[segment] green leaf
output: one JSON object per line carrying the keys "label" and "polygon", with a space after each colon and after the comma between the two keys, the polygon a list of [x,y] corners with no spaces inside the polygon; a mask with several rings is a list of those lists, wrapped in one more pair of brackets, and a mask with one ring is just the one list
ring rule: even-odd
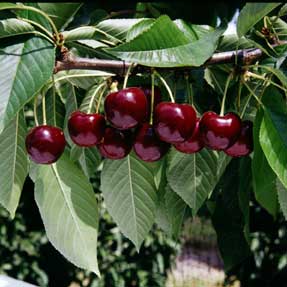
{"label": "green leaf", "polygon": [[244,218],[244,234],[247,242],[250,243],[250,196],[252,189],[252,179],[251,164],[252,162],[250,157],[242,157],[241,159],[240,157],[239,170],[239,178],[240,178],[238,190],[238,194],[239,206],[241,211]]}
{"label": "green leaf", "polygon": [[193,154],[187,154],[181,153],[173,149],[169,155],[169,160],[167,172],[167,176],[168,182],[173,191],[177,193],[189,206],[192,210],[193,215],[195,215],[204,202],[211,193],[216,185],[230,160],[230,158],[223,153],[219,153],[206,149],[204,149],[197,153]]}
{"label": "green leaf", "polygon": [[96,39],[97,35],[97,34],[101,33],[97,30],[97,28],[93,26],[82,26],[71,30],[65,31],[62,33],[64,37],[65,41],[65,42],[81,40],[94,39]]}
{"label": "green leaf", "polygon": [[278,198],[280,206],[280,208],[282,211],[286,221],[287,219],[287,190],[279,180],[277,178],[276,183],[276,185],[278,194]]}
{"label": "green leaf", "polygon": [[104,39],[108,40],[116,44],[116,43],[120,43],[124,41],[129,30],[132,27],[136,24],[142,21],[143,19],[139,18],[141,19],[111,19],[105,20],[99,23],[95,26],[98,30],[102,32],[101,34],[102,34],[101,38]]}
{"label": "green leaf", "polygon": [[4,2],[0,3],[0,10],[12,9],[18,6],[18,5],[13,3],[7,2]]}
{"label": "green leaf", "polygon": [[81,171],[71,162],[65,153],[57,162],[51,165],[38,165],[37,177],[35,184],[35,197],[45,228],[48,237],[53,246],[70,261],[77,266],[94,272],[99,275],[97,260],[97,246],[98,224],[99,219],[97,201],[91,185],[88,180]]}
{"label": "green leaf", "polygon": [[241,159],[234,159],[229,164],[216,188],[218,192],[218,197],[216,201],[216,206],[212,218],[212,222],[217,234],[217,239],[220,252],[224,263],[224,267],[227,272],[230,269],[240,263],[250,255],[250,249],[245,234],[246,228],[246,224],[245,220],[247,219],[242,212],[242,206],[240,206],[240,197],[242,200],[242,195],[240,195],[240,181],[242,180],[240,177],[240,163]]}
{"label": "green leaf", "polygon": [[284,4],[281,8],[278,14],[278,17],[281,17],[287,14],[287,4]]}
{"label": "green leaf", "polygon": [[0,135],[0,204],[9,211],[11,217],[14,218],[16,209],[18,205],[23,185],[28,172],[28,162],[25,147],[25,137],[27,133],[23,112],[21,110]]}
{"label": "green leaf", "polygon": [[32,32],[36,29],[33,28],[33,26],[26,22],[18,19],[11,18],[9,19],[1,20],[0,23],[0,38],[10,37],[11,36],[27,34]]}
{"label": "green leaf", "polygon": [[263,207],[274,217],[276,216],[278,209],[278,202],[275,185],[277,176],[273,171],[269,165],[265,156],[262,150],[259,140],[259,135],[260,127],[263,117],[263,110],[261,109],[257,111],[256,118],[254,124],[253,130],[254,148],[254,153],[252,163],[253,188],[255,195],[256,199],[262,207]]}
{"label": "green leaf", "polygon": [[212,27],[204,25],[194,25],[188,24],[184,21],[180,19],[178,19],[173,21],[177,26],[184,34],[190,41],[194,41],[199,39],[204,35],[207,33],[214,31],[214,30]]}
{"label": "green leaf", "polygon": [[237,33],[239,37],[243,36],[257,23],[265,16],[274,9],[282,3],[246,3],[242,10],[240,12],[237,23]]}
{"label": "green leaf", "polygon": [[199,40],[191,42],[177,26],[168,16],[161,16],[156,20],[152,26],[129,42],[125,43],[113,48],[105,49],[105,51],[124,60],[137,63],[148,66],[161,67],[192,66],[200,66],[212,55],[216,48],[217,42],[224,30],[225,29],[219,29],[213,32],[207,33],[200,38]]}
{"label": "green leaf", "polygon": [[188,207],[186,203],[184,202],[180,196],[171,189],[169,185],[167,185],[164,197],[165,205],[167,213],[167,217],[170,223],[171,229],[171,235],[175,236],[174,237],[174,238],[178,238],[180,234],[181,229],[184,217],[185,214]]}
{"label": "green leaf", "polygon": [[150,26],[154,23],[155,19],[143,19],[143,20],[139,22],[134,25],[129,29],[127,34],[126,37],[126,41],[128,42],[135,38],[139,35],[144,31],[150,28]]}
{"label": "green leaf", "polygon": [[0,134],[4,128],[16,115],[19,110],[38,93],[43,86],[49,79],[53,72],[55,60],[54,48],[45,40],[38,38],[32,38],[23,43],[16,44],[4,47],[0,47],[0,76]]}
{"label": "green leaf", "polygon": [[125,158],[120,160],[105,160],[101,176],[101,188],[108,211],[111,215],[125,236],[129,238],[135,245],[138,251],[142,242],[145,238],[150,230],[154,222],[157,203],[157,198],[156,187],[154,181],[154,164],[146,163],[138,159],[132,153]]}
{"label": "green leaf", "polygon": [[83,4],[84,3],[37,3],[40,9],[50,16],[50,17],[53,21],[58,29],[65,29],[68,25],[73,19],[73,18],[77,12]]}
{"label": "green leaf", "polygon": [[282,112],[275,112],[271,110],[266,108],[264,112],[264,116],[261,124],[260,131],[259,139],[261,146],[269,164],[280,180],[286,189],[287,185],[286,169],[287,161],[287,115],[282,108]]}

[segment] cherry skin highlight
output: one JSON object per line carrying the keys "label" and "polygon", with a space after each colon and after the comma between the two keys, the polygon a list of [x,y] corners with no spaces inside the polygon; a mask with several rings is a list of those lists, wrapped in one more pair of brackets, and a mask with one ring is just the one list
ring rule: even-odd
{"label": "cherry skin highlight", "polygon": [[119,159],[123,158],[128,155],[131,150],[132,146],[131,134],[127,131],[121,131],[111,127],[106,127],[104,135],[102,141],[97,146],[101,155],[107,158],[112,159]]}
{"label": "cherry skin highlight", "polygon": [[185,141],[180,143],[174,144],[174,146],[177,150],[181,152],[190,154],[198,152],[204,147],[204,145],[202,141],[200,132],[199,127],[199,123],[200,119],[198,118],[197,117],[196,125],[194,130],[192,136]]}
{"label": "cherry skin highlight", "polygon": [[205,112],[202,117],[199,124],[200,131],[204,145],[209,148],[215,150],[224,150],[234,144],[240,134],[241,130],[241,121],[239,117],[234,113],[228,113],[223,116],[219,116],[214,112]]}
{"label": "cherry skin highlight", "polygon": [[154,128],[156,133],[161,140],[170,143],[175,143],[182,142],[188,139],[192,134],[194,130],[196,123],[196,113],[194,109],[191,105],[185,104],[180,104],[168,102],[160,102],[156,107],[154,117]]}
{"label": "cherry skin highlight", "polygon": [[242,122],[242,126],[240,135],[236,142],[231,146],[225,150],[223,151],[228,155],[234,157],[238,157],[245,156],[249,155],[253,150],[253,123],[247,120]]}
{"label": "cherry skin highlight", "polygon": [[115,127],[123,130],[132,128],[136,126],[140,123],[143,123],[147,118],[148,106],[148,102],[146,97],[144,93],[140,88],[135,87],[131,87],[115,92],[111,93],[106,97],[104,105],[105,113],[108,121]]}
{"label": "cherry skin highlight", "polygon": [[137,156],[142,160],[147,162],[151,162],[156,161],[162,158],[167,152],[170,146],[171,145],[167,143],[160,140],[155,133],[155,132],[152,126],[148,123],[144,123],[140,128],[136,136],[134,143],[133,148]]}
{"label": "cherry skin highlight", "polygon": [[52,126],[46,125],[43,125],[32,128],[27,135],[25,143],[26,145],[26,149],[32,161],[38,164],[50,164],[56,162],[63,153],[65,148],[66,142],[63,131],[59,128]]}
{"label": "cherry skin highlight", "polygon": [[105,123],[105,119],[103,115],[97,114],[87,114],[80,111],[74,111],[71,115],[68,121],[68,128],[70,136],[73,142],[78,145],[84,147],[89,147],[98,144],[101,140],[104,134],[106,124]]}

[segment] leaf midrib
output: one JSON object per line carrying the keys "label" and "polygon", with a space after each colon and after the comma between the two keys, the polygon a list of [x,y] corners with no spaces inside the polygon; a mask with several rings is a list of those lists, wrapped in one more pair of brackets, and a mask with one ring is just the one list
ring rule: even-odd
{"label": "leaf midrib", "polygon": [[132,207],[134,222],[136,233],[135,231],[136,247],[138,250],[138,232],[136,216],[135,205],[133,191],[133,187],[131,175],[131,170],[130,157],[128,154],[127,158],[128,168],[128,174],[130,190],[131,195]]}
{"label": "leaf midrib", "polygon": [[80,228],[76,219],[73,211],[70,205],[68,200],[67,199],[64,189],[62,186],[60,176],[58,172],[56,164],[52,164],[52,170],[54,174],[59,186],[64,198],[64,202],[65,202],[71,215],[73,220],[75,223],[76,228],[79,234],[80,240],[82,241],[82,245],[84,248],[86,252],[87,255],[87,247],[84,240],[83,239],[82,234],[80,230]]}

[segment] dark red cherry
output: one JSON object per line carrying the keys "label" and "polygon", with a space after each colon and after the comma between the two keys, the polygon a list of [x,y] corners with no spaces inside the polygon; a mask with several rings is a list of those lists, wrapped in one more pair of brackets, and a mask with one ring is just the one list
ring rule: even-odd
{"label": "dark red cherry", "polygon": [[242,122],[241,132],[239,137],[235,143],[227,149],[223,151],[228,155],[234,157],[238,157],[245,156],[249,155],[253,150],[253,123],[247,120]]}
{"label": "dark red cherry", "polygon": [[106,116],[109,122],[115,127],[119,129],[127,129],[132,128],[139,124],[143,122],[147,119],[148,103],[147,99],[144,93],[140,88],[134,87],[123,89],[118,92],[111,93],[106,97],[104,105]]}
{"label": "dark red cherry", "polygon": [[182,142],[188,139],[192,134],[195,127],[196,121],[196,113],[194,109],[191,105],[185,104],[180,104],[168,102],[160,102],[156,107],[154,117],[154,128],[159,138],[163,141],[170,143],[175,143]]}
{"label": "dark red cherry", "polygon": [[201,136],[205,146],[212,149],[217,150],[223,150],[229,147],[235,143],[240,134],[241,128],[241,121],[239,117],[234,113],[228,113],[223,116],[218,116],[215,112],[205,112],[202,117],[199,124]]}
{"label": "dark red cherry", "polygon": [[97,114],[87,114],[80,111],[74,111],[71,115],[68,121],[68,127],[69,133],[71,138],[74,143],[80,146],[87,147],[96,145],[100,142],[104,134],[106,124],[105,123],[105,119],[103,115]]}
{"label": "dark red cherry", "polygon": [[53,126],[44,125],[38,126],[31,129],[27,135],[25,145],[26,143],[26,149],[30,157],[35,163],[42,164],[50,164],[56,162],[63,152],[65,148],[66,143],[63,131],[59,128]]}
{"label": "dark red cherry", "polygon": [[[151,98],[152,90],[150,85],[144,85],[140,87],[143,91],[147,99],[148,105],[148,116],[150,115],[151,109]],[[155,86],[154,89],[154,109],[155,111],[155,107],[160,103],[162,98],[161,97],[161,92],[158,86]]]}
{"label": "dark red cherry", "polygon": [[151,162],[156,161],[162,158],[167,152],[170,146],[171,145],[167,143],[160,140],[155,133],[154,129],[153,128],[150,124],[146,123],[144,123],[140,128],[137,133],[134,143],[133,148],[136,154],[140,159],[144,161]]}
{"label": "dark red cherry", "polygon": [[101,143],[98,144],[98,148],[102,156],[103,156],[110,159],[119,159],[123,158],[128,155],[132,147],[132,145],[131,134],[126,131],[120,131],[116,129],[111,127],[107,127],[105,130],[104,136],[101,142]]}
{"label": "dark red cherry", "polygon": [[180,143],[174,144],[174,146],[178,151],[189,154],[199,152],[204,146],[204,145],[201,139],[201,136],[199,128],[199,122],[200,120],[201,119],[197,118],[196,125],[194,130],[192,136],[185,141]]}

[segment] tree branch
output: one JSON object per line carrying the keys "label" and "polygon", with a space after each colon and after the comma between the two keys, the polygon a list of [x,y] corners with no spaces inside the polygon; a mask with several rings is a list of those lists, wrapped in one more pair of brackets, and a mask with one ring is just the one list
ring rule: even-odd
{"label": "tree branch", "polygon": [[[97,70],[109,72],[119,75],[124,75],[131,64],[132,63],[119,60],[111,60],[95,59],[85,58],[66,56],[63,60],[57,61],[55,66],[54,73],[64,70],[81,69],[93,70]],[[251,48],[249,49],[243,49],[235,51],[231,51],[216,53],[203,64],[203,66],[213,65],[218,64],[235,63],[236,56],[237,54],[237,63],[243,65],[249,64],[262,57],[263,53],[261,49],[255,48]],[[150,67],[139,65],[137,65],[137,71],[143,71],[151,68]],[[284,44],[287,44],[287,41],[282,41],[278,44],[271,45],[274,47]],[[180,69],[189,69],[193,67],[180,67]],[[172,70],[177,68],[173,67]]]}

